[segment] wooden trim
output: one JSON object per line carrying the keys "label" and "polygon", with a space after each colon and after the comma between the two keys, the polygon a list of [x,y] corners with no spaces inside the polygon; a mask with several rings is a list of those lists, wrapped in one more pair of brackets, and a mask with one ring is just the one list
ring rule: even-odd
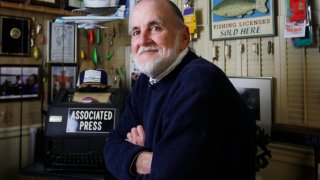
{"label": "wooden trim", "polygon": [[60,15],[64,15],[65,14],[65,10],[61,9],[50,8],[46,8],[45,11],[46,14],[51,14]]}
{"label": "wooden trim", "polygon": [[278,161],[283,162],[288,164],[292,164],[302,166],[310,167],[314,167],[314,159],[313,148],[307,146],[290,144],[277,142],[274,142],[269,144],[269,149],[270,147],[272,157],[269,159],[272,161]]}
{"label": "wooden trim", "polygon": [[45,13],[45,8],[47,8],[43,6],[29,5],[24,5],[24,10],[34,12]]}
{"label": "wooden trim", "polygon": [[66,10],[55,8],[48,7],[42,6],[37,5],[25,4],[10,2],[0,2],[0,7],[7,8],[15,9],[20,10],[26,10],[26,11],[42,13],[48,14],[59,15],[75,16],[84,15],[79,13],[74,13],[68,10]]}
{"label": "wooden trim", "polygon": [[[20,127],[18,126],[13,126],[15,127],[1,128],[0,129],[0,140],[8,139],[11,138],[15,138],[20,136]],[[35,124],[33,125],[27,125],[23,126],[21,130],[22,130],[22,136],[30,135],[30,128],[38,128],[42,126],[39,124]]]}
{"label": "wooden trim", "polygon": [[7,2],[0,2],[0,7],[4,7],[18,9],[23,10],[25,5],[21,4],[22,3]]}

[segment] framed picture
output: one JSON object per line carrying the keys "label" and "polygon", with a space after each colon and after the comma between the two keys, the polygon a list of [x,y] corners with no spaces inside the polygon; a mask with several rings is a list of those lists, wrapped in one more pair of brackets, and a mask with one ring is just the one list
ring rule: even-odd
{"label": "framed picture", "polygon": [[17,2],[24,3],[26,1],[24,0],[0,0],[0,1],[4,1]]}
{"label": "framed picture", "polygon": [[76,85],[76,82],[77,66],[73,64],[50,64],[50,73],[49,92],[49,97],[48,99],[50,103],[59,93],[59,92],[64,91],[70,89],[74,89]]}
{"label": "framed picture", "polygon": [[221,40],[228,39],[245,38],[267,36],[271,36],[275,35],[274,5],[274,0],[266,0],[266,3],[260,3],[264,1],[259,0],[248,2],[241,1],[237,1],[231,4],[229,1],[219,0],[210,0],[210,31],[211,35],[210,36],[212,40]]}
{"label": "framed picture", "polygon": [[77,61],[76,57],[77,51],[76,44],[77,46],[77,31],[76,24],[55,23],[51,21],[49,21],[48,27],[49,33],[48,31],[49,37],[48,56],[48,62],[65,63],[76,63]]}
{"label": "framed picture", "polygon": [[30,26],[31,19],[29,18],[13,16],[0,15],[0,55],[13,56],[29,56],[30,54]]}
{"label": "framed picture", "polygon": [[271,130],[273,119],[273,77],[260,77],[256,78],[246,77],[228,77],[234,86],[238,91],[249,109],[256,120],[257,125],[264,129],[267,134],[271,137]]}
{"label": "framed picture", "polygon": [[69,10],[83,8],[84,6],[83,1],[75,0],[65,0],[66,2],[65,1],[66,5],[65,3],[65,9],[68,9]]}
{"label": "framed picture", "polygon": [[0,65],[0,101],[7,100],[30,99],[36,99],[40,97],[40,75],[40,66],[26,65],[21,66],[19,65]]}
{"label": "framed picture", "polygon": [[45,6],[56,8],[60,8],[61,6],[61,0],[30,0],[30,4]]}

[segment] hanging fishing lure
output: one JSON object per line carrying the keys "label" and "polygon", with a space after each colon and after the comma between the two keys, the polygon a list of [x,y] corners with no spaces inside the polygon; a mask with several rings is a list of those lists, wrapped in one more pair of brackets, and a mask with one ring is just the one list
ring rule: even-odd
{"label": "hanging fishing lure", "polygon": [[90,44],[93,44],[94,42],[94,31],[95,30],[91,29],[89,31],[89,40]]}
{"label": "hanging fishing lure", "polygon": [[100,33],[100,29],[97,29],[96,36],[96,44],[99,45],[101,40]]}
{"label": "hanging fishing lure", "polygon": [[93,56],[93,60],[96,65],[98,62],[98,57],[97,48],[94,48]]}
{"label": "hanging fishing lure", "polygon": [[84,60],[85,60],[85,53],[83,48],[82,47],[80,54],[81,59]]}
{"label": "hanging fishing lure", "polygon": [[39,51],[37,47],[35,45],[34,47],[33,56],[35,60],[38,60],[39,56]]}

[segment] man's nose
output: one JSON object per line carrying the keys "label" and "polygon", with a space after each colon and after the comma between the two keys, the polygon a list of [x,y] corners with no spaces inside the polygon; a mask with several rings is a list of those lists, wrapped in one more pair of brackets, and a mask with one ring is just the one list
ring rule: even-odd
{"label": "man's nose", "polygon": [[151,43],[152,41],[151,36],[150,38],[150,33],[146,31],[142,31],[144,32],[141,32],[139,39],[139,44],[142,45],[147,45]]}

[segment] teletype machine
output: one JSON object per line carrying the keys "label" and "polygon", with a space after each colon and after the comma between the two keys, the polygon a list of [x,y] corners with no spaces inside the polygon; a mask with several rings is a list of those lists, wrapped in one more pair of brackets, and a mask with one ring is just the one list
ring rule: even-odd
{"label": "teletype machine", "polygon": [[126,90],[122,89],[114,89],[110,88],[105,92],[90,92],[66,91],[59,94],[54,100],[49,107],[46,121],[45,134],[45,158],[44,162],[45,170],[49,172],[59,171],[72,172],[104,173],[106,170],[103,155],[103,147],[111,130],[115,128],[124,104],[125,98],[127,94]]}

